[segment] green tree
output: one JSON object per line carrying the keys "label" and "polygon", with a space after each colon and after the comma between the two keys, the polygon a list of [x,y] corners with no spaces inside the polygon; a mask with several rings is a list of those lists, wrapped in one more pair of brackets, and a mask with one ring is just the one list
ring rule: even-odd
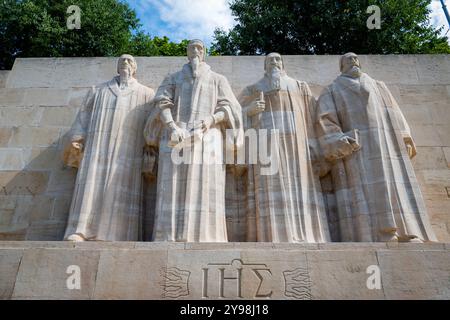
{"label": "green tree", "polygon": [[[349,51],[353,51],[362,54],[408,54],[431,53],[450,53],[450,47],[447,42],[447,38],[439,36],[440,31],[433,28],[430,23],[428,6],[432,0],[317,0],[313,1],[305,0],[233,0],[230,6],[233,14],[236,18],[238,23],[229,33],[216,28],[212,49],[215,54],[232,55],[266,54],[272,51],[277,51],[283,54],[342,54]],[[367,8],[371,5],[378,5],[381,10],[381,29],[368,29],[366,22],[371,14],[367,13]]]}
{"label": "green tree", "polygon": [[128,51],[130,54],[138,56],[182,56],[186,55],[188,40],[183,40],[179,43],[171,42],[168,37],[165,36],[161,38],[159,37],[153,37],[141,31],[140,31],[132,37],[130,43]]}
{"label": "green tree", "polygon": [[[179,43],[170,42],[168,38],[152,38],[140,29],[141,25],[134,10],[130,8],[128,4],[121,0],[0,0],[0,69],[10,69],[16,57],[67,57],[118,56],[125,52],[137,55],[185,55],[186,40]],[[81,29],[68,30],[66,23],[68,17],[67,8],[71,5],[78,5],[81,10]]]}

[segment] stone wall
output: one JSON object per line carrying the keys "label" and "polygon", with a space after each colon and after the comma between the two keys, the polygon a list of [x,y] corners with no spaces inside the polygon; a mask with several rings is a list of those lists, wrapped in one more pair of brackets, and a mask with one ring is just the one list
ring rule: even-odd
{"label": "stone wall", "polygon": [[[223,244],[128,242],[90,242],[80,243],[58,242],[16,242],[2,241],[0,247],[0,299],[219,299],[276,299],[299,300],[334,299],[450,299],[450,283],[449,279],[450,251],[449,244],[437,243],[419,244],[405,243],[371,243],[283,244],[261,243],[227,243]],[[70,276],[75,274],[69,266],[76,266],[80,282],[79,290],[67,286]],[[367,281],[370,276],[375,274],[373,270],[379,270],[379,286],[367,287]]]}
{"label": "stone wall", "polygon": [[[89,87],[108,80],[115,75],[117,58],[31,58],[17,59],[11,72],[0,72],[0,240],[61,240],[69,210],[76,173],[73,169],[64,167],[61,158],[62,149],[67,140],[67,135],[78,111],[80,105]],[[391,55],[387,56],[360,56],[363,69],[374,78],[385,81],[400,105],[409,123],[418,148],[418,155],[413,161],[434,229],[440,241],[450,242],[450,60],[448,55]],[[338,75],[338,56],[285,56],[285,64],[290,76],[309,82],[315,96]],[[263,75],[263,57],[208,57],[208,61],[214,70],[225,75],[229,80],[236,94]],[[179,70],[186,58],[147,57],[138,59],[138,80],[156,89],[167,73]]]}

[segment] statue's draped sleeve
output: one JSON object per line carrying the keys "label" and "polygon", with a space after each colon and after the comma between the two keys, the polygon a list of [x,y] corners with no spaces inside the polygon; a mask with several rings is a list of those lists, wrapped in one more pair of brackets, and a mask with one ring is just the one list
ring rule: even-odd
{"label": "statue's draped sleeve", "polygon": [[86,137],[89,126],[90,121],[93,107],[95,98],[96,88],[92,87],[87,94],[82,105],[72,129],[72,135],[71,140],[72,142],[79,141],[84,141]]}
{"label": "statue's draped sleeve", "polygon": [[355,147],[347,140],[348,134],[343,132],[342,126],[336,107],[337,109],[332,90],[332,85],[323,91],[318,100],[317,107],[318,107],[316,119],[317,119],[316,128],[319,144],[324,155],[325,159],[332,162],[350,155],[355,151]]}
{"label": "statue's draped sleeve", "polygon": [[214,113],[223,112],[225,113],[225,118],[223,123],[225,124],[224,128],[232,130],[232,134],[227,134],[226,137],[227,141],[226,142],[227,147],[233,150],[240,149],[243,145],[243,138],[244,134],[243,129],[242,110],[241,106],[237,100],[229,84],[225,77],[219,77],[218,83],[217,98],[217,103],[215,107]]}
{"label": "statue's draped sleeve", "polygon": [[325,174],[330,170],[324,158],[318,138],[316,128],[318,108],[318,102],[314,97],[307,83],[299,81],[296,81],[302,94],[304,100],[305,110],[306,134],[307,132],[309,150],[313,167],[315,172],[320,176]]}
{"label": "statue's draped sleeve", "polygon": [[157,147],[159,143],[164,126],[165,121],[162,118],[162,112],[166,109],[172,110],[174,106],[175,87],[175,83],[173,75],[168,75],[163,81],[156,93],[153,103],[154,107],[153,107],[145,126],[144,133],[145,141],[148,146]]}
{"label": "statue's draped sleeve", "polygon": [[410,128],[398,104],[390,91],[387,87],[385,83],[381,81],[377,81],[378,87],[385,106],[388,111],[391,122],[393,127],[397,134],[399,134],[405,143],[409,145],[413,148],[412,154],[415,155],[416,153],[416,147],[414,141],[412,137]]}

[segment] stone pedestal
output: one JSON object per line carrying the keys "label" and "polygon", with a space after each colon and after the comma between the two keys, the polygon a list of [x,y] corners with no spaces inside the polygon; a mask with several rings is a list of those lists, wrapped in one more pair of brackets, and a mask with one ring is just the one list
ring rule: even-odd
{"label": "stone pedestal", "polygon": [[450,244],[436,243],[423,244],[401,243],[340,243],[318,244],[226,243],[222,244],[184,243],[89,242],[81,243],[59,242],[18,242],[2,241],[0,245],[0,298],[7,299],[219,299],[424,299],[450,299]]}

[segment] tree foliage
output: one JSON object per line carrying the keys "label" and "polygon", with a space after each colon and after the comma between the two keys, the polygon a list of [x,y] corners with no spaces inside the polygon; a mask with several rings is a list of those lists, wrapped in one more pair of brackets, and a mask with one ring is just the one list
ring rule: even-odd
{"label": "tree foliage", "polygon": [[128,51],[130,54],[142,56],[181,56],[186,55],[186,51],[188,40],[183,40],[179,43],[175,43],[170,41],[168,37],[156,37],[152,38],[147,34],[141,31],[140,31],[132,37]]}
{"label": "tree foliage", "polygon": [[[436,30],[430,25],[429,18],[430,10],[428,6],[432,0],[317,0],[313,1],[305,0],[233,0],[230,6],[233,14],[238,22],[236,26],[228,32],[216,28],[212,49],[216,53],[226,55],[237,55],[264,54],[273,51],[277,51],[283,54],[342,54],[349,51],[353,51],[362,54],[408,54],[431,53],[450,53],[450,48],[447,42],[447,38],[439,36],[440,30]],[[371,5],[378,5],[381,10],[381,29],[369,29],[366,23],[371,14],[367,13],[367,8]]]}
{"label": "tree foliage", "polygon": [[[187,41],[176,43],[170,42],[168,38],[152,37],[140,30],[141,25],[134,10],[121,0],[0,0],[0,69],[10,69],[16,57],[48,57],[103,56],[117,56],[123,53],[130,53],[136,55],[184,55]],[[68,17],[67,8],[71,5],[78,5],[81,10],[81,29],[68,30],[66,23]]]}

